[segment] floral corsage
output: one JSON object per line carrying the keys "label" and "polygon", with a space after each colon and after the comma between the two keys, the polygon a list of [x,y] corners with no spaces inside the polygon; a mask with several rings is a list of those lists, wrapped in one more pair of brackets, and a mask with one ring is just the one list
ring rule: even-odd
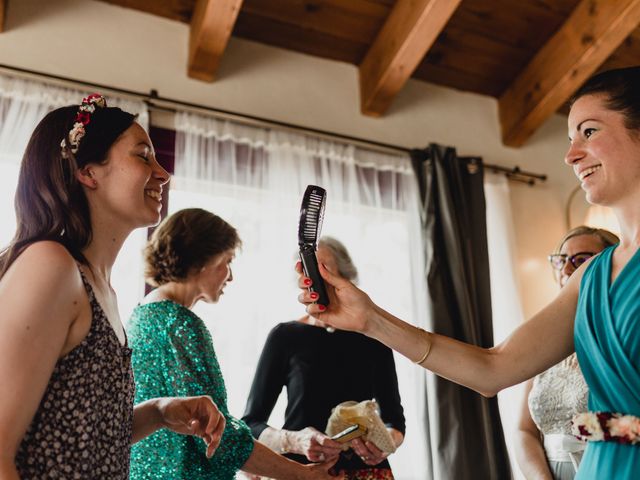
{"label": "floral corsage", "polygon": [[636,444],[640,443],[640,418],[632,415],[625,415],[613,412],[585,412],[574,416],[572,422],[572,434],[581,440],[588,441],[604,441],[625,444]]}

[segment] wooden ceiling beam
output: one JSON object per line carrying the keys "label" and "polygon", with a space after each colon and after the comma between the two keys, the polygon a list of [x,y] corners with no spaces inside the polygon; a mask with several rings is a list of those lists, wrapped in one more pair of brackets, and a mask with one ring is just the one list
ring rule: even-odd
{"label": "wooden ceiling beam", "polygon": [[0,0],[0,33],[4,32],[5,30],[6,13],[8,0]]}
{"label": "wooden ceiling beam", "polygon": [[399,0],[395,5],[359,67],[361,110],[363,114],[376,117],[383,115],[397,94],[405,84],[447,23],[462,0]]}
{"label": "wooden ceiling beam", "polygon": [[191,21],[189,44],[188,71],[188,77],[212,83],[215,77],[216,71],[223,53],[227,45],[242,4],[242,0],[197,0],[194,9]]}
{"label": "wooden ceiling beam", "polygon": [[582,0],[560,28],[538,52],[499,99],[499,110],[503,143],[508,146],[517,147],[522,146],[541,125],[546,120],[566,103],[571,96],[605,61],[632,32],[640,23],[640,0]]}

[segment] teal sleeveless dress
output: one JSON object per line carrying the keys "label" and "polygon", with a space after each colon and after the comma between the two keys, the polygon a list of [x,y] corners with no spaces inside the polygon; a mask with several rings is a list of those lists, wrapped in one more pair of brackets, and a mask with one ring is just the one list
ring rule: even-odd
{"label": "teal sleeveless dress", "polygon": [[[574,335],[575,347],[582,371],[589,387],[588,411],[606,411],[632,415],[640,417],[640,250],[638,250],[611,284],[611,263],[615,246],[605,250],[593,259],[584,274],[581,284],[577,308]],[[617,480],[640,479],[640,445],[629,445],[610,442],[589,442],[575,480],[615,478]]]}

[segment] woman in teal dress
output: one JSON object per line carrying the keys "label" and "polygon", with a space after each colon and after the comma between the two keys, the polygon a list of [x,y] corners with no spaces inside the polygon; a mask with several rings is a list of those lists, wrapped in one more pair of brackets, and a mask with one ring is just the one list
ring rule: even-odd
{"label": "woman in teal dress", "polygon": [[162,221],[145,248],[146,280],[158,288],[151,292],[133,312],[128,329],[136,387],[136,402],[159,396],[188,395],[210,395],[227,421],[219,447],[212,458],[207,458],[204,446],[188,437],[164,430],[157,432],[134,446],[131,455],[131,479],[185,479],[194,480],[203,479],[232,480],[239,469],[257,475],[283,479],[329,480],[328,471],[333,462],[303,466],[277,454],[253,439],[247,424],[229,415],[225,386],[209,332],[201,319],[190,310],[199,300],[214,304],[219,300],[227,283],[233,279],[230,266],[240,241],[235,229],[219,217],[203,209],[185,209]]}
{"label": "woman in teal dress", "polygon": [[[380,308],[363,292],[346,280],[321,267],[321,274],[330,286],[331,303],[327,308],[314,304],[306,289],[300,297],[308,312],[326,325],[361,332],[384,343],[423,367],[487,396],[493,396],[502,389],[530,378],[548,369],[575,351],[590,391],[588,403],[590,413],[580,414],[574,421],[574,431],[589,441],[576,477],[579,480],[613,478],[627,480],[640,478],[640,317],[640,159],[640,66],[603,72],[593,77],[574,95],[568,120],[570,145],[564,161],[573,168],[590,203],[612,207],[621,228],[621,241],[586,262],[573,274],[554,300],[498,346],[485,349],[416,328]],[[300,287],[304,290],[309,279],[300,274]]]}

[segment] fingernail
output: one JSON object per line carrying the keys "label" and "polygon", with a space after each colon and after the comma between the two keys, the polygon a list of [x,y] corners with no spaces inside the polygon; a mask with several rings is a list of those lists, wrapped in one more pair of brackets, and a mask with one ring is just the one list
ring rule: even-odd
{"label": "fingernail", "polygon": [[304,281],[304,285],[309,286],[311,285],[312,281],[309,279],[305,279]]}
{"label": "fingernail", "polygon": [[320,311],[325,311],[326,309],[327,308],[323,305],[321,304],[319,305],[318,306]]}
{"label": "fingernail", "polygon": [[310,292],[310,297],[315,300],[316,299],[318,298],[318,294],[314,292],[312,292],[311,294]]}

